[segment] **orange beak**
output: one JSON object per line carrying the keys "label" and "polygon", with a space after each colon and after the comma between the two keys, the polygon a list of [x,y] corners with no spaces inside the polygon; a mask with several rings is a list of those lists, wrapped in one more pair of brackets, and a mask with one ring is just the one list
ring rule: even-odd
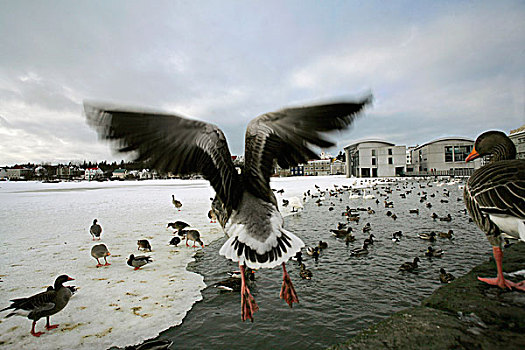
{"label": "orange beak", "polygon": [[468,162],[473,160],[479,157],[480,157],[480,155],[475,149],[475,147],[473,147],[473,149],[471,153],[469,154],[465,160],[465,162]]}
{"label": "orange beak", "polygon": [[74,278],[68,277],[68,281],[70,281],[74,280]]}

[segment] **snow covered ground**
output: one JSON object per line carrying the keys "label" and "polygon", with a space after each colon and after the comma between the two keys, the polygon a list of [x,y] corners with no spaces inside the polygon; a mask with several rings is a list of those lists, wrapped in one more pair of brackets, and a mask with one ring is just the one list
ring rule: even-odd
{"label": "snow covered ground", "polygon": [[[56,184],[33,182],[0,182],[0,189],[0,261],[2,268],[0,275],[0,308],[8,307],[10,299],[29,296],[45,290],[60,274],[67,274],[76,280],[65,284],[78,286],[78,290],[64,310],[51,317],[51,323],[61,324],[57,329],[45,331],[45,319],[38,321],[36,330],[46,332],[38,339],[29,334],[31,321],[22,317],[3,318],[8,312],[0,314],[0,348],[39,349],[88,349],[137,344],[158,334],[163,330],[179,324],[195,302],[201,299],[201,290],[205,287],[202,276],[186,271],[186,266],[200,248],[186,247],[183,242],[177,247],[167,245],[174,233],[166,227],[168,222],[184,220],[200,231],[205,245],[224,236],[218,224],[210,223],[207,215],[214,192],[207,182],[202,180],[150,180],[138,182],[64,182]],[[302,198],[303,192],[314,189],[314,183],[323,189],[339,185],[353,185],[357,180],[338,176],[325,177],[297,177],[272,179],[272,189],[284,189],[284,193],[277,195],[279,203],[292,197]],[[97,268],[95,259],[90,256],[91,247],[99,242],[92,242],[89,227],[96,217],[103,229],[101,243],[106,244],[112,256],[108,257],[111,266]],[[136,272],[125,263],[130,253],[150,255],[154,261]],[[153,249],[152,253],[138,253],[136,243],[138,239],[148,239]],[[175,209],[171,201],[172,194],[184,204],[180,212]],[[204,247],[202,254],[219,254]],[[290,214],[288,208],[282,208],[284,216]]]}

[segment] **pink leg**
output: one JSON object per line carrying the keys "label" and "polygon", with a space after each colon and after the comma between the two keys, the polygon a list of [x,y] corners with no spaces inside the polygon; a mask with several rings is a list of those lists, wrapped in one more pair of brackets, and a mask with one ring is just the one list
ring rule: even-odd
{"label": "pink leg", "polygon": [[500,247],[493,247],[493,255],[496,262],[497,270],[497,278],[485,278],[477,277],[481,281],[487,283],[491,285],[496,285],[503,289],[507,288],[511,289],[514,287],[518,289],[525,290],[525,287],[519,285],[513,282],[506,280],[503,275],[502,264],[502,259],[503,253]]}
{"label": "pink leg", "polygon": [[97,266],[97,268],[103,266],[102,263],[101,265],[98,258],[96,258],[97,262],[96,268]]}
{"label": "pink leg", "polygon": [[32,336],[38,337],[43,334],[45,333],[43,332],[35,332],[34,327],[35,329],[36,321],[33,321],[32,324],[31,332],[30,332]]}
{"label": "pink leg", "polygon": [[111,264],[107,262],[107,258],[105,257],[104,256],[105,261],[105,265],[103,266],[107,266],[111,265]]}
{"label": "pink leg", "polygon": [[56,328],[60,325],[56,324],[54,325],[50,325],[50,320],[49,316],[45,318],[47,319],[47,320],[45,328],[48,330]]}
{"label": "pink leg", "polygon": [[245,275],[245,269],[243,264],[239,263],[239,266],[241,274],[241,314],[242,322],[249,318],[253,323],[253,313],[257,311],[259,308],[254,298],[251,294],[246,284]]}
{"label": "pink leg", "polygon": [[298,304],[299,301],[291,280],[289,275],[286,270],[285,263],[282,264],[283,270],[283,281],[281,290],[280,294],[280,298],[285,300],[288,304],[291,308],[292,307],[294,302]]}

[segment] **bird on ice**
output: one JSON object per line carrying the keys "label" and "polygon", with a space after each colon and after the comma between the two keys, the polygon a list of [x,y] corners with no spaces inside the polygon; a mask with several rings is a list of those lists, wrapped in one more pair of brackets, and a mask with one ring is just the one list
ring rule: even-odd
{"label": "bird on ice", "polygon": [[67,275],[62,275],[57,277],[53,287],[50,287],[45,291],[26,298],[11,299],[12,304],[4,309],[0,310],[0,312],[11,309],[15,309],[6,316],[6,319],[14,315],[20,315],[25,316],[32,321],[31,335],[38,337],[44,333],[42,332],[35,332],[35,326],[37,321],[42,317],[46,317],[46,329],[50,330],[58,327],[58,324],[50,325],[50,316],[55,314],[62,310],[67,305],[69,300],[73,293],[69,287],[63,286],[64,282],[75,280]]}
{"label": "bird on ice", "polygon": [[84,102],[84,109],[88,124],[94,128],[102,139],[113,141],[119,152],[135,152],[137,161],[147,161],[158,171],[167,171],[181,175],[198,173],[208,180],[217,194],[212,205],[216,210],[219,221],[228,237],[218,253],[238,263],[241,271],[241,318],[253,320],[253,313],[259,309],[244,280],[244,268],[271,268],[282,265],[283,281],[280,296],[291,306],[299,300],[284,264],[305,245],[301,239],[283,228],[283,218],[279,210],[276,198],[270,186],[270,179],[275,161],[284,169],[319,157],[312,147],[327,148],[336,145],[325,137],[324,133],[348,128],[371,100],[371,96],[356,101],[342,101],[298,107],[292,107],[260,115],[249,123],[245,135],[245,164],[243,172],[239,174],[234,166],[227,142],[222,130],[212,124],[183,117],[179,115],[142,109],[123,108],[89,102]]}

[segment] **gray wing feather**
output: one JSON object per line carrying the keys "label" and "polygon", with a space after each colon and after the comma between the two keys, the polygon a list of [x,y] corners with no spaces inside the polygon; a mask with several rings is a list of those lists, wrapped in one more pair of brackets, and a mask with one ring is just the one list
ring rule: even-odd
{"label": "gray wing feather", "polygon": [[317,146],[323,148],[334,147],[334,143],[327,139],[323,133],[346,128],[351,125],[357,116],[367,104],[371,103],[371,96],[358,101],[323,104],[296,108],[288,108],[275,112],[264,114],[256,118],[249,123],[246,133],[245,166],[244,173],[246,189],[260,198],[273,202],[276,201],[269,186],[269,181],[275,161],[284,169],[312,159],[318,159],[318,155],[313,151],[312,146]]}
{"label": "gray wing feather", "polygon": [[115,146],[120,153],[135,152],[137,161],[147,161],[151,167],[159,171],[169,171],[175,174],[202,174],[210,183],[222,201],[228,206],[236,207],[241,189],[237,172],[233,164],[227,142],[223,133],[217,126],[200,121],[188,119],[177,115],[157,112],[106,107],[92,102],[84,102],[84,109],[88,124],[94,128],[102,139],[115,141]]}

